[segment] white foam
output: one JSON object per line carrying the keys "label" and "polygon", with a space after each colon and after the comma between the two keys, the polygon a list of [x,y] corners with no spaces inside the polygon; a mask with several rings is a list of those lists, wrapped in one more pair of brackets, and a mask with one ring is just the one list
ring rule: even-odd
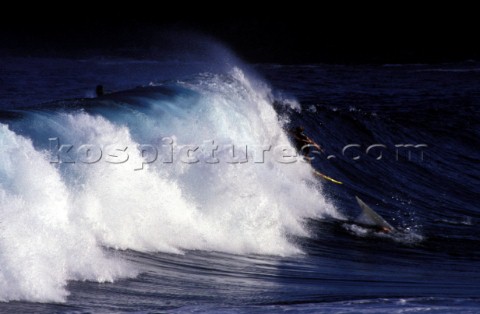
{"label": "white foam", "polygon": [[176,160],[173,164],[156,163],[148,165],[141,171],[132,170],[144,160],[134,148],[143,142],[156,144],[163,135],[174,136],[176,147],[209,139],[232,143],[290,145],[271,103],[271,92],[265,85],[250,80],[237,68],[227,76],[207,75],[197,81],[182,84],[199,94],[198,99],[188,106],[166,106],[160,116],[136,115],[128,117],[130,126],[115,124],[102,117],[81,113],[58,115],[56,126],[62,142],[74,144],[92,144],[101,147],[112,144],[128,146],[129,160],[123,164],[110,164],[102,161],[92,164],[61,164],[54,167],[47,161],[52,157],[34,150],[30,141],[2,127],[1,145],[7,149],[0,157],[1,194],[0,279],[0,300],[24,299],[39,301],[63,301],[66,296],[66,280],[109,280],[134,274],[122,261],[106,257],[101,247],[179,253],[185,250],[211,250],[241,254],[249,253],[287,255],[299,253],[300,249],[288,240],[288,235],[308,235],[303,223],[305,217],[339,216],[334,207],[326,202],[308,164],[303,163],[283,164],[270,159],[262,164],[252,162],[236,164],[221,162],[217,164],[198,163],[186,164]]}
{"label": "white foam", "polygon": [[68,294],[65,287],[68,280],[80,280],[111,281],[120,276],[129,276],[134,274],[124,262],[107,257],[89,231],[81,229],[79,224],[71,219],[72,209],[70,199],[71,193],[63,183],[58,171],[50,165],[43,154],[34,150],[30,140],[14,134],[4,125],[0,125],[0,143],[2,150],[0,157],[0,266],[0,300],[63,301]]}
{"label": "white foam", "polygon": [[[308,183],[312,179],[310,166],[300,162],[287,165],[271,161],[265,164],[256,164],[252,162],[241,164],[218,163],[213,165],[204,163],[184,164],[176,158],[174,164],[153,163],[141,171],[133,171],[134,165],[142,163],[140,157],[131,151],[127,164],[111,165],[102,162],[92,165],[75,165],[76,177],[83,177],[74,188],[77,192],[76,206],[84,209],[90,229],[94,230],[101,243],[115,248],[172,252],[180,252],[184,249],[216,250],[240,254],[251,253],[289,255],[300,251],[286,239],[288,234],[306,235],[302,218],[327,214],[336,215],[335,209],[326,203],[317,186]],[[234,69],[230,78],[218,75],[204,76],[201,81],[187,86],[201,94],[200,101],[188,109],[188,116],[175,107],[164,116],[150,118],[137,126],[149,128],[150,132],[139,132],[150,136],[142,139],[150,143],[166,134],[174,136],[177,145],[201,143],[206,139],[213,138],[232,143],[290,145],[269,102],[269,90],[263,85],[257,91],[240,70]],[[94,117],[83,113],[69,116],[64,120],[71,132],[64,140],[103,146],[113,143],[121,143],[131,148],[141,143],[134,141],[127,127],[114,125],[103,118]]]}

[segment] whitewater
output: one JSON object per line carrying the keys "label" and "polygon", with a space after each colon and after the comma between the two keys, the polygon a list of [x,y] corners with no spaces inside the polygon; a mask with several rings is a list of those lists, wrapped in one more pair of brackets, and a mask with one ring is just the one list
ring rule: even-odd
{"label": "whitewater", "polygon": [[[119,256],[116,251],[160,252],[178,254],[191,250],[225,252],[235,254],[259,254],[289,256],[303,253],[292,238],[309,234],[304,218],[342,217],[322,194],[321,184],[313,177],[310,164],[301,161],[284,163],[268,157],[258,163],[250,149],[243,160],[226,162],[226,156],[232,155],[230,143],[238,143],[250,147],[276,146],[291,147],[284,125],[286,121],[273,110],[274,97],[269,86],[256,78],[251,78],[237,66],[224,73],[202,73],[190,79],[156,84],[92,99],[65,100],[32,110],[16,109],[15,113],[22,117],[1,124],[0,133],[0,206],[1,210],[0,225],[0,301],[23,300],[42,302],[65,302],[69,294],[67,283],[73,281],[113,282],[122,278],[133,278],[142,272],[138,265]],[[151,156],[137,148],[147,143],[155,147],[179,148],[208,141],[218,143],[218,162],[208,163],[203,159],[198,162],[187,163],[172,155],[171,162],[151,162]],[[112,145],[127,148],[128,158],[122,163],[105,162],[105,155],[98,162],[64,162],[58,159],[58,147],[52,147],[52,139],[58,143],[107,149]],[[165,145],[165,138],[171,139],[170,145]],[[89,154],[90,161],[99,159]]]}

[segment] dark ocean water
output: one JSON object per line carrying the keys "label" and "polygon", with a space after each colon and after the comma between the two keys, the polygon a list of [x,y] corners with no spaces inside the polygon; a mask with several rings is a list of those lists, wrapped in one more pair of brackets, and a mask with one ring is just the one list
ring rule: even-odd
{"label": "dark ocean water", "polygon": [[[478,313],[480,306],[480,210],[479,206],[480,174],[480,64],[473,62],[459,64],[358,66],[322,65],[287,66],[277,65],[231,65],[218,68],[199,63],[96,58],[82,60],[18,58],[0,60],[0,144],[0,311],[11,312],[254,312],[398,313],[409,312],[447,313]],[[265,162],[252,162],[258,156],[249,151],[248,162],[235,162],[229,144],[252,147],[256,145],[289,146],[287,129],[300,125],[326,152],[316,156],[311,165],[320,171],[344,183],[339,185],[313,177],[310,165],[298,160],[292,163],[279,162],[273,148],[265,153]],[[400,231],[394,234],[383,234],[355,224],[355,218],[360,212],[354,196],[358,195]],[[199,161],[188,163],[185,145],[199,145],[212,140],[218,145],[218,163],[209,162],[203,146],[191,152]],[[94,99],[94,86],[100,83],[114,93]],[[53,143],[74,145],[71,151],[60,153]],[[160,149],[158,160],[152,161],[152,147]],[[423,145],[408,152],[398,145]],[[172,162],[165,161],[173,149]]]}

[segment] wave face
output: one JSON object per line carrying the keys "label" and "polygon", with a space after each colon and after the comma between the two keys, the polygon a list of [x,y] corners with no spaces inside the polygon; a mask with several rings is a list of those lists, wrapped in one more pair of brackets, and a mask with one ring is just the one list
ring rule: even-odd
{"label": "wave face", "polygon": [[[281,163],[268,156],[274,154],[274,150],[263,152],[265,159],[262,163],[257,151],[248,149],[245,163],[245,147],[290,146],[281,121],[272,106],[273,97],[268,87],[259,81],[249,78],[238,68],[234,68],[227,74],[202,74],[191,79],[159,86],[144,87],[99,98],[53,103],[37,111],[17,110],[23,117],[1,125],[1,142],[5,150],[1,155],[1,196],[2,220],[0,287],[0,300],[63,301],[68,294],[65,287],[68,280],[92,280],[101,282],[134,275],[137,269],[125,261],[106,253],[102,247],[143,252],[181,253],[187,250],[217,251],[238,254],[257,254],[290,255],[303,252],[290,238],[309,235],[303,219],[309,217],[340,216],[332,205],[327,203],[307,164],[303,162]],[[194,163],[186,163],[185,145],[200,144],[211,141],[218,146],[216,163],[197,151],[200,160]],[[147,146],[174,151],[175,155],[159,155],[158,161],[151,162],[153,152],[138,148]],[[96,150],[108,151],[112,144],[123,149],[110,154],[106,152],[97,161]],[[118,157],[120,153],[128,154],[128,160],[120,163],[107,161],[114,155]],[[68,153],[58,150],[52,143],[74,145]],[[233,156],[231,144],[238,145],[237,156]],[[83,144],[90,145],[91,151],[77,149]]]}

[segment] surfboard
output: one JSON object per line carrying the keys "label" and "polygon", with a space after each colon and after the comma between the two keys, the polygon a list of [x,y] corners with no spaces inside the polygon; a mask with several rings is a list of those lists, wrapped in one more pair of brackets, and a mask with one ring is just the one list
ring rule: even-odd
{"label": "surfboard", "polygon": [[393,232],[397,230],[392,226],[382,217],[371,208],[357,196],[355,196],[358,203],[362,210],[362,212],[356,220],[362,224],[373,226],[380,228],[380,230],[387,232]]}
{"label": "surfboard", "polygon": [[324,179],[337,184],[343,184],[343,183],[330,177],[323,174],[315,170],[314,169],[314,174]]}

